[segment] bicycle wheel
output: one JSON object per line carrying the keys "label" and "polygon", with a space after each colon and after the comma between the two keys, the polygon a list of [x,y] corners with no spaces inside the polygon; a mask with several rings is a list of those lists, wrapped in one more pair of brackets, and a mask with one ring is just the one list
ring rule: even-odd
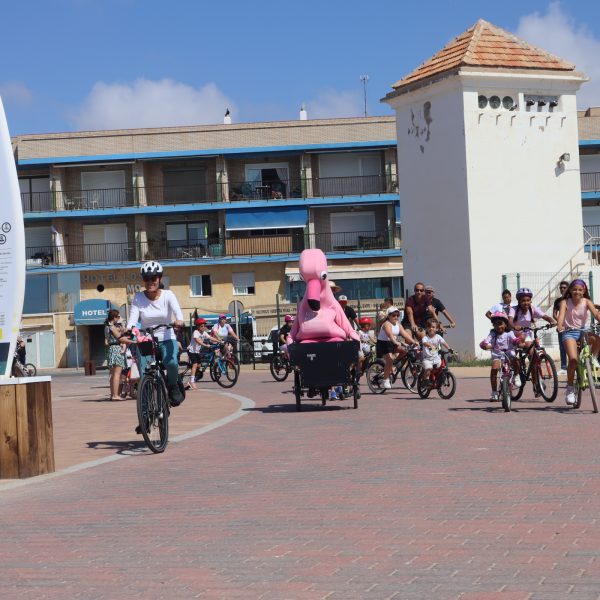
{"label": "bicycle wheel", "polygon": [[598,407],[597,403],[596,394],[595,379],[591,362],[590,358],[585,358],[585,365],[588,382],[588,385],[592,401],[593,409],[593,413],[598,413]]}
{"label": "bicycle wheel", "polygon": [[377,394],[381,394],[387,390],[383,385],[383,378],[384,364],[382,360],[377,359],[368,367],[366,374],[367,384],[371,392]]}
{"label": "bicycle wheel", "polygon": [[507,378],[503,377],[501,381],[501,387],[500,394],[501,398],[502,406],[505,412],[511,412],[511,395],[510,384]]}
{"label": "bicycle wheel", "polygon": [[554,402],[558,393],[558,379],[555,365],[553,359],[545,353],[540,353],[538,356],[538,361],[536,365],[537,381],[535,385],[537,385],[537,389],[546,402]]}
{"label": "bicycle wheel", "polygon": [[512,401],[518,401],[521,397],[523,393],[525,385],[527,381],[526,373],[522,369],[519,374],[521,382],[521,386],[519,387],[509,385],[509,388]]}
{"label": "bicycle wheel", "polygon": [[420,379],[422,368],[419,363],[413,363],[407,362],[402,368],[400,375],[404,385],[410,392],[414,393],[418,392],[417,386]]}
{"label": "bicycle wheel", "polygon": [[289,371],[287,367],[287,362],[280,356],[274,356],[270,364],[270,370],[272,375],[275,380],[281,382],[285,381],[288,377]]}
{"label": "bicycle wheel", "polygon": [[419,396],[423,399],[425,399],[429,397],[431,390],[431,382],[430,378],[424,379],[420,376],[417,383],[417,391]]}
{"label": "bicycle wheel", "polygon": [[37,371],[37,370],[36,366],[31,363],[26,363],[24,366],[24,371],[26,376],[28,376],[32,377],[36,375]]}
{"label": "bicycle wheel", "polygon": [[456,379],[454,375],[449,370],[440,374],[438,386],[438,395],[443,399],[450,399],[454,394],[456,390]]}
{"label": "bicycle wheel", "polygon": [[164,451],[168,442],[168,418],[169,414],[166,390],[163,384],[151,374],[145,374],[139,385],[136,404],[138,415],[139,427],[146,443],[152,452],[159,453]]}
{"label": "bicycle wheel", "polygon": [[179,365],[179,376],[183,384],[186,389],[190,387],[191,381],[191,367],[188,363],[184,363]]}
{"label": "bicycle wheel", "polygon": [[582,380],[581,370],[581,364],[579,363],[577,367],[573,383],[573,387],[576,400],[572,408],[578,409],[581,405],[582,393],[585,386]]}
{"label": "bicycle wheel", "polygon": [[230,388],[234,386],[237,381],[239,373],[234,364],[230,359],[223,358],[214,363],[212,371],[213,369],[214,380],[221,386],[225,388]]}

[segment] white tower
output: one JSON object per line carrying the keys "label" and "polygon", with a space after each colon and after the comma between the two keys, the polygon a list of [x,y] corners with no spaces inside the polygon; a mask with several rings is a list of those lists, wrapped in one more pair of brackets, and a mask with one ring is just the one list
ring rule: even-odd
{"label": "white tower", "polygon": [[451,344],[465,354],[480,354],[478,344],[491,327],[484,314],[500,297],[502,274],[518,272],[555,273],[583,247],[576,102],[575,93],[586,78],[567,62],[525,42],[481,19],[421,66],[392,86],[393,90],[383,100],[396,110],[399,180],[402,216],[405,286],[409,291],[417,280],[431,283],[456,319],[458,328],[451,336]]}

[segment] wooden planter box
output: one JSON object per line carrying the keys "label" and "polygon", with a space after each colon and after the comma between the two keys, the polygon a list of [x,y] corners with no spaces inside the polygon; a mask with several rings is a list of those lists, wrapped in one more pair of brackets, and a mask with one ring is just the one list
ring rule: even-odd
{"label": "wooden planter box", "polygon": [[0,479],[20,479],[53,472],[55,471],[50,377],[35,377],[0,380]]}

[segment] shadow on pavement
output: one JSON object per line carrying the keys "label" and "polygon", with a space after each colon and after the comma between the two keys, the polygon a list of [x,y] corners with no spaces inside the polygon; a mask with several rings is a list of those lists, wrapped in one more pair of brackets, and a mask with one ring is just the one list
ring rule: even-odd
{"label": "shadow on pavement", "polygon": [[137,441],[108,441],[103,441],[87,442],[87,448],[101,450],[115,450],[117,454],[130,454],[139,453],[147,449],[145,442],[143,440]]}
{"label": "shadow on pavement", "polygon": [[337,411],[342,410],[353,410],[352,406],[337,405],[327,404],[323,407],[320,402],[315,400],[315,403],[303,402],[301,411],[297,411],[296,404],[277,404],[261,407],[244,408],[243,411],[269,413],[286,413],[309,412]]}

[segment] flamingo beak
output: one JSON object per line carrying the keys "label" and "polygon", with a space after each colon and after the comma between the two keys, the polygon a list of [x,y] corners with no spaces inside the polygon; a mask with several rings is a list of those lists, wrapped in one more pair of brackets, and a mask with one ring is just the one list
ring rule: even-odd
{"label": "flamingo beak", "polygon": [[316,279],[312,279],[307,282],[307,290],[306,292],[307,302],[312,311],[317,311],[320,309],[321,282],[322,280]]}

